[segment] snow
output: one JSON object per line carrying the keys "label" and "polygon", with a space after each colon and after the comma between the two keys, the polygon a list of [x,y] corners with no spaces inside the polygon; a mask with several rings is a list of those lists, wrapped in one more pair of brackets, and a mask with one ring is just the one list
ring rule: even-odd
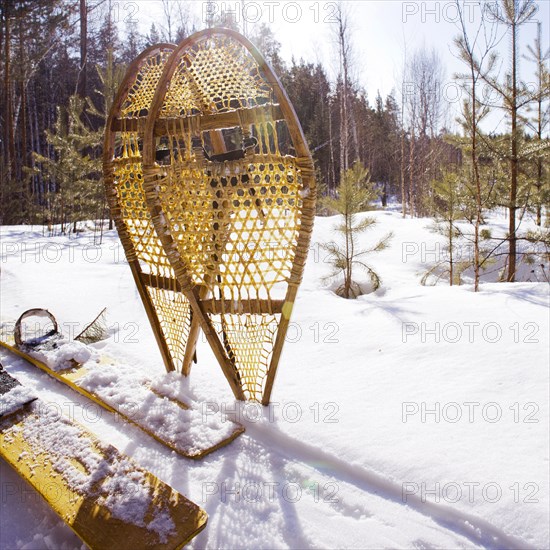
{"label": "snow", "polygon": [[18,385],[12,388],[7,392],[0,395],[0,417],[6,416],[15,412],[23,406],[37,398],[36,393],[30,388]]}
{"label": "snow", "polygon": [[[180,397],[203,411],[205,420],[235,419],[245,425],[247,433],[199,462],[185,459],[110,414],[90,408],[90,402],[16,358],[1,351],[0,358],[7,369],[52,404],[85,425],[207,511],[209,524],[190,544],[190,548],[549,548],[549,294],[542,267],[523,264],[520,269],[521,283],[497,283],[500,264],[484,275],[480,293],[474,293],[469,272],[463,286],[421,286],[422,275],[443,255],[442,238],[430,231],[431,219],[402,219],[397,211],[370,212],[380,223],[360,238],[360,245],[369,246],[390,230],[396,235],[387,249],[368,258],[383,280],[381,289],[351,302],[337,297],[321,280],[331,269],[317,243],[334,240],[335,218],[317,218],[303,283],[300,288],[269,408],[237,404],[204,338],[198,343],[198,363],[185,381],[163,371],[162,361],[115,231],[107,234],[101,247],[93,245],[91,233],[71,237],[43,237],[42,228],[1,227],[1,291],[3,320],[16,319],[24,309],[43,306],[55,314],[67,339],[75,336],[104,306],[108,306],[111,338],[92,348],[142,372],[162,395]],[[75,545],[71,530],[52,519],[46,505],[24,503],[25,488],[12,491],[1,499],[0,544],[2,548],[36,547],[36,540],[53,540],[52,548]],[[488,219],[493,235],[504,234],[508,220],[496,213]],[[7,465],[0,462],[1,477],[19,483]],[[163,419],[152,410],[150,421]],[[525,218],[522,231],[533,224]]]}
{"label": "snow", "polygon": [[24,346],[24,350],[30,355],[41,361],[54,371],[60,371],[68,369],[90,362],[95,362],[99,361],[99,355],[97,351],[90,347],[78,341],[70,341],[67,339],[61,338],[56,340],[51,349],[41,347],[35,348],[28,346]]}
{"label": "snow", "polygon": [[99,504],[104,505],[109,509],[113,517],[132,524],[144,527],[151,531],[156,532],[161,543],[166,543],[170,535],[174,533],[175,526],[168,511],[164,508],[158,507],[153,512],[153,519],[147,523],[146,518],[149,512],[154,496],[155,488],[148,483],[145,472],[136,468],[135,464],[125,458],[115,461],[115,467],[110,468],[109,476],[102,485],[102,489],[105,493],[98,500]]}

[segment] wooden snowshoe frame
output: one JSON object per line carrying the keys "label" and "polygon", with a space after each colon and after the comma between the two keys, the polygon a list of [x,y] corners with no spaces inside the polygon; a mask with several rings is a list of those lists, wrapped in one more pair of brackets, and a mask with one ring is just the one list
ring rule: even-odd
{"label": "wooden snowshoe frame", "polygon": [[107,197],[123,248],[163,358],[167,371],[181,370],[184,374],[188,374],[193,357],[198,333],[198,323],[192,323],[189,302],[181,292],[173,271],[153,226],[145,201],[143,189],[142,148],[142,137],[147,114],[165,65],[176,45],[160,44],[147,49],[130,64],[114,100],[106,126],[104,145],[104,175]]}
{"label": "wooden snowshoe frame", "polygon": [[[180,43],[167,60],[148,111],[145,128],[140,116],[125,122],[124,130],[142,139],[143,178],[135,188],[139,193],[139,206],[149,236],[154,227],[154,254],[164,262],[167,257],[166,273],[156,275],[158,285],[184,296],[189,307],[187,349],[194,349],[193,330],[202,329],[236,397],[268,404],[298,287],[301,281],[310,241],[315,209],[316,186],[312,159],[294,110],[275,74],[252,44],[236,32],[225,29],[211,29],[194,34]],[[112,144],[111,153],[106,149],[106,179],[111,181],[112,194],[123,193],[117,174],[112,172]],[[142,249],[127,258],[139,264],[148,260],[150,245],[141,240]],[[124,213],[117,209],[117,200],[111,200],[118,226],[128,227]],[[119,112],[111,117],[108,128],[122,128]],[[150,314],[157,338],[164,334]],[[143,275],[138,273],[138,289],[145,284]]]}

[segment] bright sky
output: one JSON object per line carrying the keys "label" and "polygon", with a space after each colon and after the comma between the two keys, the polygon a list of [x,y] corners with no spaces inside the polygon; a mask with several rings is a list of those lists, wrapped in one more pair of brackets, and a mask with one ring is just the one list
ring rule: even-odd
{"label": "bright sky", "polygon": [[[455,58],[452,40],[458,33],[457,14],[454,0],[423,1],[413,0],[354,0],[345,3],[350,14],[355,78],[367,90],[371,103],[379,90],[384,98],[394,88],[398,89],[404,60],[420,47],[435,48],[440,55],[445,72],[444,98],[449,102],[451,110],[460,104],[455,100],[460,92],[454,82],[453,74],[464,70],[465,66]],[[198,27],[202,27],[208,9],[235,11],[240,24],[245,21],[249,30],[260,21],[269,23],[282,47],[283,58],[290,61],[292,57],[309,61],[321,61],[333,77],[337,70],[337,63],[333,16],[337,2],[322,0],[302,0],[298,1],[276,0],[231,0],[210,2],[199,0],[188,0],[184,2],[172,1],[173,15],[177,14],[179,4],[195,18]],[[161,0],[112,1],[122,21],[126,17],[137,19],[141,32],[147,32],[152,22],[163,26],[164,13]],[[520,36],[520,46],[533,43],[537,30],[536,20],[542,22],[543,46],[549,48],[550,0],[537,0],[538,10],[533,22],[523,26]],[[467,16],[473,27],[480,17],[479,0],[472,0],[467,3]],[[503,71],[508,67],[509,39],[504,35],[499,49],[503,57]],[[528,81],[532,79],[533,63],[522,60],[521,76]]]}

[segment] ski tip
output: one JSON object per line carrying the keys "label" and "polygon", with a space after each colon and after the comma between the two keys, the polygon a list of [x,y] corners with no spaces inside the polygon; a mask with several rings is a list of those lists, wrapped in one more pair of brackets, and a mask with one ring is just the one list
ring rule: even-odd
{"label": "ski tip", "polygon": [[13,414],[38,398],[31,389],[22,385],[4,369],[3,365],[0,362],[0,419]]}

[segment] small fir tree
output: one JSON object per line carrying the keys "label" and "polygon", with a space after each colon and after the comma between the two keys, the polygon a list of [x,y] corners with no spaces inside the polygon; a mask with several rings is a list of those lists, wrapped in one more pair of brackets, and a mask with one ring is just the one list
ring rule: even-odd
{"label": "small fir tree", "polygon": [[[478,210],[477,190],[471,185],[473,175],[467,165],[456,171],[446,171],[439,179],[432,181],[432,209],[434,213],[434,223],[430,230],[445,237],[445,244],[441,255],[441,259],[426,271],[421,280],[421,284],[425,285],[430,283],[435,284],[443,278],[448,279],[450,286],[462,284],[462,275],[469,268],[473,269],[476,288],[480,273],[492,263],[491,256],[493,251],[484,246],[491,238],[490,230],[480,228],[483,222],[483,211]],[[490,195],[490,182],[485,183],[485,178],[481,178],[484,183],[481,188],[483,196]],[[459,222],[471,225],[472,233],[465,231],[460,227]]]}
{"label": "small fir tree", "polygon": [[430,230],[445,237],[445,244],[441,258],[422,276],[421,283],[425,285],[432,281],[436,284],[441,278],[448,277],[450,286],[461,284],[461,274],[468,267],[469,262],[463,260],[463,234],[457,223],[463,216],[463,206],[465,199],[465,194],[461,184],[459,173],[449,171],[444,173],[441,178],[432,182],[432,208],[435,216],[434,223]]}
{"label": "small fir tree", "polygon": [[381,279],[371,266],[366,263],[365,258],[368,254],[380,251],[387,247],[393,235],[391,232],[382,237],[373,247],[366,249],[359,249],[358,237],[368,229],[373,227],[376,223],[375,218],[359,216],[361,212],[368,209],[369,203],[378,197],[378,193],[370,181],[369,172],[361,163],[357,162],[343,174],[337,196],[325,198],[325,204],[330,210],[338,212],[341,216],[341,223],[334,228],[342,237],[343,242],[339,244],[334,241],[322,244],[321,248],[327,251],[329,255],[332,271],[325,279],[335,279],[343,276],[343,283],[337,288],[336,293],[346,299],[355,298],[362,293],[359,284],[353,279],[355,268],[360,268],[367,272],[375,291],[381,284]]}

